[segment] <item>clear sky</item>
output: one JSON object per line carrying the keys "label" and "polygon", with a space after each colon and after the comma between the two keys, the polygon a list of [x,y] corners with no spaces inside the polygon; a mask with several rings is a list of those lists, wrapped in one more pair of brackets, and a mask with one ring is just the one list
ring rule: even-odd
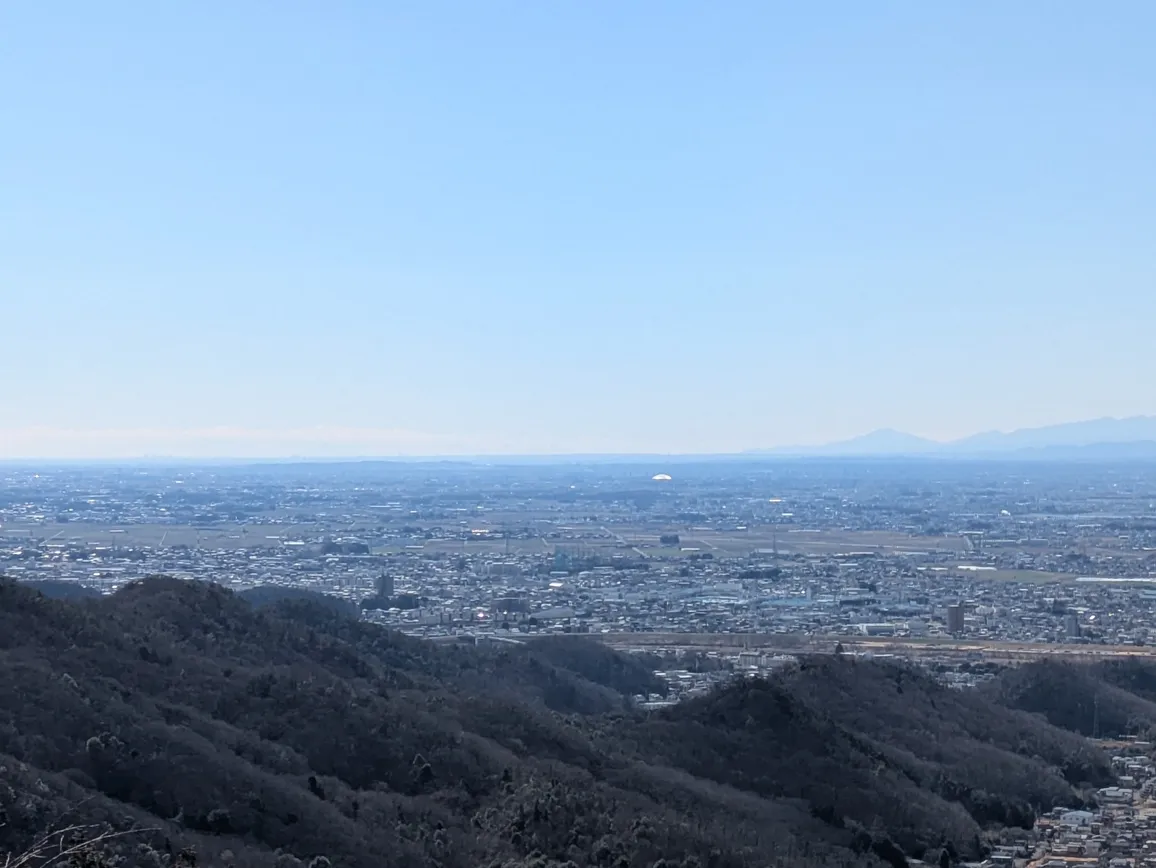
{"label": "clear sky", "polygon": [[1156,413],[1156,3],[1070,0],[682,2],[678,0],[197,2],[44,1],[0,5],[0,456],[430,454],[505,452],[713,452],[834,440],[886,425],[937,438],[1101,416]]}

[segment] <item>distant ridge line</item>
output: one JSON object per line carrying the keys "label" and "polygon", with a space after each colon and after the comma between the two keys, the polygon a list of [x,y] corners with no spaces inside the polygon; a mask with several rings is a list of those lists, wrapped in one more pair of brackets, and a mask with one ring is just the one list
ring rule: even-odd
{"label": "distant ridge line", "polygon": [[786,456],[897,456],[976,457],[1049,453],[1055,457],[1070,453],[1072,457],[1088,457],[1099,454],[1138,457],[1156,456],[1156,416],[1135,416],[1126,418],[1104,418],[1015,430],[1010,432],[989,431],[946,442],[937,441],[889,428],[880,429],[848,440],[815,446],[785,447],[766,450],[753,450],[751,454],[770,454]]}

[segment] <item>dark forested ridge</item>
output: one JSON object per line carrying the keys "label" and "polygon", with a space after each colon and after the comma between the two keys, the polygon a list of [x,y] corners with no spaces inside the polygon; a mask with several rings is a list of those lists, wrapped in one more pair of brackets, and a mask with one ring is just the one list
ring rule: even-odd
{"label": "dark forested ridge", "polygon": [[23,586],[37,591],[49,598],[69,600],[95,599],[101,597],[101,592],[97,589],[86,586],[76,582],[52,580],[37,580],[22,582]]}
{"label": "dark forested ridge", "polygon": [[329,608],[335,612],[353,618],[359,617],[359,610],[355,604],[335,596],[302,589],[273,585],[260,585],[239,592],[237,596],[256,607],[276,605],[283,602],[306,601]]}
{"label": "dark forested ridge", "polygon": [[645,664],[574,636],[489,649],[425,643],[352,619],[305,598],[256,607],[216,585],[157,578],[131,585],[111,597],[75,602],[53,600],[13,583],[0,581],[0,850],[20,849],[39,830],[79,820],[155,829],[111,843],[129,864],[166,865],[191,846],[203,865],[293,865],[319,856],[339,865],[511,866],[565,864],[650,868],[663,859],[670,866],[903,864],[906,857],[962,859],[980,854],[984,830],[1000,824],[1030,824],[1035,809],[1080,802],[1083,789],[1109,781],[1107,763],[1087,742],[1028,713],[1003,707],[985,693],[952,691],[905,666],[816,657],[773,679],[745,682],[651,715],[632,709],[628,696],[661,688]]}
{"label": "dark forested ridge", "polygon": [[1044,660],[1005,671],[995,680],[984,686],[983,692],[999,703],[1040,715],[1055,726],[1086,735],[1112,736],[1146,733],[1156,724],[1156,665],[1138,660],[1123,660],[1084,665],[1058,661]]}

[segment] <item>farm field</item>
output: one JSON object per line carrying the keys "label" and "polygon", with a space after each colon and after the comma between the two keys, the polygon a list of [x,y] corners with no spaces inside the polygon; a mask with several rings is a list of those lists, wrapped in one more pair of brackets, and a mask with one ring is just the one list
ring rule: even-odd
{"label": "farm field", "polygon": [[[560,549],[607,557],[618,554],[657,560],[677,559],[708,555],[717,558],[743,558],[777,552],[781,555],[891,557],[908,553],[932,553],[951,557],[944,575],[1013,583],[1074,582],[1076,574],[1010,569],[971,571],[966,568],[974,557],[961,536],[920,536],[890,531],[855,531],[763,526],[739,530],[672,529],[648,524],[629,525],[557,524],[542,520],[522,521],[511,530],[542,534],[520,538],[503,536],[507,527],[495,522],[472,522],[471,529],[488,531],[465,539],[423,539],[419,533],[374,547],[374,553],[468,554],[487,557],[551,555]],[[211,550],[277,548],[290,541],[315,540],[326,534],[320,525],[287,521],[274,523],[197,526],[156,524],[38,523],[5,523],[4,534],[49,542],[163,548],[182,546]],[[328,534],[372,534],[384,525],[387,534],[406,528],[450,530],[446,523],[377,520],[359,521],[327,528]],[[663,543],[660,538],[665,533],[679,533],[678,545]]]}
{"label": "farm field", "polygon": [[7,523],[3,529],[6,534],[25,535],[50,542],[159,547],[185,546],[210,549],[236,549],[280,546],[282,542],[299,536],[292,525],[217,525],[210,527],[199,527],[184,525],[131,524],[113,525],[79,523],[23,525]]}
{"label": "farm field", "polygon": [[[687,557],[698,554],[709,554],[717,558],[747,557],[756,552],[770,554],[773,550],[784,555],[896,555],[904,552],[923,553],[965,553],[966,545],[962,539],[951,537],[921,537],[896,532],[803,530],[760,528],[731,531],[668,530],[645,526],[614,525],[610,526],[538,527],[541,537],[504,539],[501,526],[478,524],[490,530],[490,536],[479,535],[465,540],[448,539],[416,540],[411,545],[421,544],[422,550],[430,552],[483,552],[521,554],[539,553],[545,548],[553,552],[557,547],[579,547],[603,554],[632,552],[654,559]],[[663,543],[660,538],[665,533],[679,533],[678,545]],[[390,545],[388,549],[403,547]]]}

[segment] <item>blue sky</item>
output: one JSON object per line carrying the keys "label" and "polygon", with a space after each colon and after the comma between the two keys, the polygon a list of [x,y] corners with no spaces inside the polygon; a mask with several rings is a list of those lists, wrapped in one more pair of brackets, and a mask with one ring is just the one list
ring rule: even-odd
{"label": "blue sky", "polygon": [[428,454],[507,452],[713,452],[833,440],[887,425],[938,438],[1100,416],[1156,413],[1156,171],[1155,4],[1148,2],[630,2],[106,2],[12,3],[0,8],[0,293],[3,328],[0,456]]}

